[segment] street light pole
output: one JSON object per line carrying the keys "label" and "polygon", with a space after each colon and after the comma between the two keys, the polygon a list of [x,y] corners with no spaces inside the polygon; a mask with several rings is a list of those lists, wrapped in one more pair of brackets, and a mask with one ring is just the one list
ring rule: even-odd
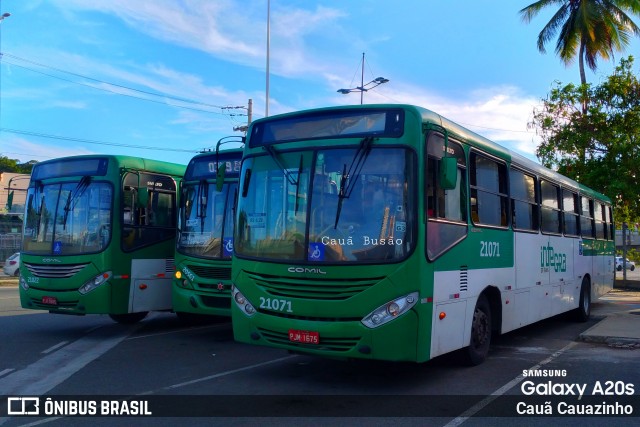
{"label": "street light pole", "polygon": [[361,97],[361,105],[363,105],[364,84],[364,78],[365,58],[365,54],[363,51],[362,55],[361,78],[361,84],[360,89],[361,89],[360,93]]}
{"label": "street light pole", "polygon": [[265,117],[269,117],[269,96],[270,62],[270,0],[267,0],[267,32],[266,39],[267,37],[266,50],[266,98],[265,113]]}
{"label": "street light pole", "polygon": [[348,94],[354,92],[360,92],[361,98],[361,106],[363,103],[363,96],[364,92],[368,91],[382,84],[389,82],[389,80],[383,77],[378,77],[371,81],[365,84],[364,81],[365,55],[363,51],[362,57],[361,80],[361,85],[358,87],[347,89],[340,89],[336,92],[343,94]]}

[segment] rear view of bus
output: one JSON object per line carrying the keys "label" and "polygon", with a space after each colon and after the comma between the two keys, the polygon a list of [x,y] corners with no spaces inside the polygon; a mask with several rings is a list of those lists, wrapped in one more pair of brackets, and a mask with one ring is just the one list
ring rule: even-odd
{"label": "rear view of bus", "polygon": [[184,172],[184,166],[175,164],[123,156],[77,156],[42,162],[34,166],[27,194],[21,260],[20,295],[22,308],[46,310],[52,313],[80,315],[91,314],[107,314],[120,323],[132,323],[141,320],[151,310],[171,310],[171,277],[174,265],[173,261],[177,204],[176,187]]}
{"label": "rear view of bus", "polygon": [[196,315],[213,315],[230,316],[231,272],[231,258],[233,251],[233,217],[237,195],[237,184],[243,149],[233,149],[220,152],[203,153],[193,158],[188,165],[182,185],[182,193],[178,225],[178,235],[176,243],[176,268],[172,294],[174,311],[182,318],[189,320]]}

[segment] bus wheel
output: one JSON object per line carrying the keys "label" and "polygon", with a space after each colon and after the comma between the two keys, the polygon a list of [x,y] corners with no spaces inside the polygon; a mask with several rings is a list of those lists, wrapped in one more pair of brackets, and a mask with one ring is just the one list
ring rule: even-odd
{"label": "bus wheel", "polygon": [[470,345],[464,351],[464,363],[470,366],[475,366],[481,364],[486,358],[488,354],[490,345],[492,331],[491,316],[491,310],[486,296],[484,294],[479,297],[474,311],[471,332]]}
{"label": "bus wheel", "polygon": [[577,321],[581,322],[585,322],[589,319],[590,315],[591,303],[591,291],[589,279],[585,277],[582,282],[580,294],[579,307],[575,311],[575,316]]}
{"label": "bus wheel", "polygon": [[138,322],[147,316],[149,312],[137,312],[139,313],[116,314],[109,314],[110,318],[116,322],[122,324],[134,324]]}

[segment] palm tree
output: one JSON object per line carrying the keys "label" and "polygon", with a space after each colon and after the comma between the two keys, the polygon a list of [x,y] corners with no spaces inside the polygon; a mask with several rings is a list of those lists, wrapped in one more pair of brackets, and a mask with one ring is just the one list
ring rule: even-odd
{"label": "palm tree", "polygon": [[537,45],[540,52],[545,53],[545,45],[559,33],[556,44],[556,52],[566,65],[570,65],[578,54],[581,83],[586,85],[586,79],[584,65],[585,60],[591,70],[596,71],[598,57],[608,60],[612,57],[615,51],[621,51],[628,46],[632,34],[640,36],[640,29],[625,12],[640,16],[640,0],[539,0],[520,10],[520,14],[524,22],[529,23],[540,11],[548,6],[559,5],[559,9],[538,35]]}

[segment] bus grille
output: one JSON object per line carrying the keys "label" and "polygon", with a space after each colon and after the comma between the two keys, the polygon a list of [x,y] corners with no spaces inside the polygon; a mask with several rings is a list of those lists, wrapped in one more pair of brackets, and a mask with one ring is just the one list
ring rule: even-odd
{"label": "bus grille", "polygon": [[208,307],[212,308],[229,309],[231,308],[231,300],[228,294],[225,296],[218,297],[208,296],[201,296],[200,298],[203,304]]}
{"label": "bus grille", "polygon": [[383,277],[364,279],[366,280],[348,279],[337,280],[333,279],[321,279],[289,278],[277,276],[272,276],[247,272],[248,276],[253,280],[255,284],[271,295],[281,297],[287,297],[314,300],[345,300],[365,291],[383,279]]}
{"label": "bus grille", "polygon": [[85,267],[89,263],[78,264],[60,265],[38,264],[24,263],[25,266],[33,276],[44,278],[70,278],[76,274]]}
{"label": "bus grille", "polygon": [[320,344],[307,344],[289,341],[288,333],[279,332],[262,328],[258,328],[261,334],[269,343],[302,349],[303,349],[338,352],[347,352],[351,350],[356,346],[360,339],[357,337],[343,337],[339,338],[331,337],[320,337]]}
{"label": "bus grille", "polygon": [[204,278],[224,280],[231,280],[231,267],[216,267],[193,265],[187,265],[188,268],[199,277]]}

